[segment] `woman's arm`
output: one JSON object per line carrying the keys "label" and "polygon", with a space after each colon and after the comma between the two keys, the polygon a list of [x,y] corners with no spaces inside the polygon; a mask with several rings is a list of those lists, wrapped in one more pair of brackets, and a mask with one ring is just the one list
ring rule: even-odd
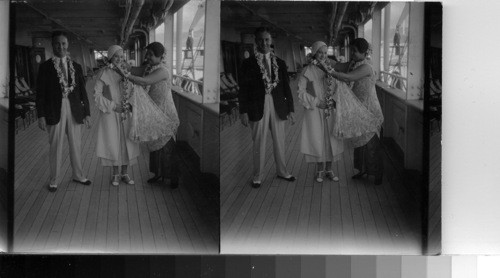
{"label": "woman's arm", "polygon": [[307,67],[300,73],[298,81],[298,90],[297,90],[299,102],[307,109],[313,109],[317,106],[319,102],[318,98],[312,95],[307,92],[307,84],[308,80],[305,74],[307,70]]}
{"label": "woman's arm", "polygon": [[105,85],[103,81],[98,78],[94,87],[94,97],[95,103],[99,110],[105,113],[109,113],[113,112],[117,105],[117,104],[103,96],[103,89]]}
{"label": "woman's arm", "polygon": [[334,71],[340,72],[344,72],[344,73],[348,71],[350,63],[351,62],[342,63],[338,62],[332,67],[336,70]]}
{"label": "woman's arm", "polygon": [[145,71],[146,67],[142,66],[140,67],[131,67],[129,70],[129,71],[132,75],[139,76],[143,76]]}
{"label": "woman's arm", "polygon": [[151,85],[166,79],[168,79],[169,75],[167,70],[164,68],[160,68],[146,76],[142,77],[137,76],[130,74],[125,75],[128,79],[134,83],[141,85]]}
{"label": "woman's arm", "polygon": [[329,72],[330,75],[337,79],[348,82],[360,80],[359,79],[372,75],[372,70],[370,66],[365,64],[348,73],[346,73],[334,71]]}

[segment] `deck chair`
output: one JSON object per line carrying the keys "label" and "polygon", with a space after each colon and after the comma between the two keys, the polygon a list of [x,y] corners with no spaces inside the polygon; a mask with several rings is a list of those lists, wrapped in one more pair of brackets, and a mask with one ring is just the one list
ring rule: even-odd
{"label": "deck chair", "polygon": [[36,100],[35,93],[31,90],[29,85],[25,81],[24,77],[15,77],[15,104],[22,106],[22,111],[19,112],[23,114],[22,120],[23,118],[24,125],[26,125],[25,121],[27,121],[28,125],[35,121],[36,117],[36,106],[35,102]]}
{"label": "deck chair", "polygon": [[239,87],[237,83],[232,76],[231,73],[221,73],[221,97],[220,95],[221,103],[226,102],[230,107],[228,114],[230,118],[230,123],[237,121],[239,109],[238,96],[239,91]]}

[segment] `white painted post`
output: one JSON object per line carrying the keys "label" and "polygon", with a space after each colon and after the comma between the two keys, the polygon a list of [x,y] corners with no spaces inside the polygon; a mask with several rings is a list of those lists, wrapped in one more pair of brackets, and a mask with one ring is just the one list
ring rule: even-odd
{"label": "white painted post", "polygon": [[[389,72],[389,65],[390,47],[390,43],[391,39],[390,34],[390,30],[391,24],[390,26],[391,10],[391,3],[390,3],[386,5],[384,13],[384,47],[383,51],[384,55],[384,71]],[[384,79],[385,80],[387,80],[388,76],[386,75]]]}
{"label": "white painted post", "polygon": [[378,80],[380,79],[381,57],[380,51],[381,51],[381,14],[381,9],[377,7],[374,11],[372,18],[372,43],[371,41],[372,49],[372,64],[375,71],[376,76]]}
{"label": "white painted post", "polygon": [[0,37],[4,38],[0,42],[0,98],[6,97],[5,96],[6,91],[4,89],[8,90],[9,78],[9,17],[9,1],[0,1],[0,17],[2,20],[2,24],[0,24]]}
{"label": "white painted post", "polygon": [[212,0],[206,1],[205,20],[205,47],[204,45],[205,53],[204,57],[203,90],[203,103],[219,103],[219,92],[220,84],[219,75],[220,35],[220,0]]}
{"label": "white painted post", "polygon": [[182,49],[183,43],[182,39],[183,23],[183,8],[182,8],[178,10],[176,14],[177,18],[176,35],[176,69],[177,75],[181,75],[182,71],[182,63],[183,53]]}
{"label": "white painted post", "polygon": [[174,40],[174,14],[169,13],[165,16],[164,23],[164,40],[163,45],[165,46],[167,53],[166,58],[166,62],[169,67],[170,74],[172,75],[173,74],[173,70]]}
{"label": "white painted post", "polygon": [[363,38],[365,37],[364,34],[364,26],[363,24],[359,24],[357,29],[358,31],[357,37],[359,38]]}
{"label": "white painted post", "polygon": [[423,99],[424,59],[424,47],[423,43],[424,39],[424,7],[425,3],[410,3],[409,26],[409,36],[408,59],[408,84],[407,99],[410,100]]}
{"label": "white painted post", "polygon": [[156,38],[155,29],[151,29],[150,31],[149,29],[149,43],[155,42],[156,40]]}

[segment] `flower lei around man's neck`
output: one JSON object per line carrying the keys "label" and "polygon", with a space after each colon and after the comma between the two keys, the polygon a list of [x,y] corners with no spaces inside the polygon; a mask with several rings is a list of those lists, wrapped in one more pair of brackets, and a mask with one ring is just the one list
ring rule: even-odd
{"label": "flower lei around man's neck", "polygon": [[278,72],[279,68],[277,62],[277,58],[271,51],[270,56],[271,61],[273,68],[274,81],[273,79],[272,81],[272,77],[267,74],[266,71],[265,66],[263,62],[264,56],[265,54],[258,52],[256,52],[256,56],[258,66],[259,64],[261,75],[262,73],[262,78],[264,82],[266,90],[266,93],[269,93],[278,85],[279,81],[279,77]]}
{"label": "flower lei around man's neck", "polygon": [[71,84],[68,84],[68,80],[64,77],[63,69],[61,69],[61,60],[62,58],[57,57],[53,57],[52,61],[56,70],[59,80],[59,84],[60,84],[63,96],[66,97],[74,90],[76,86],[75,71],[73,64],[71,61],[70,57],[66,56],[67,57],[67,61],[65,62],[69,63],[69,68],[68,68],[70,79],[71,77]]}

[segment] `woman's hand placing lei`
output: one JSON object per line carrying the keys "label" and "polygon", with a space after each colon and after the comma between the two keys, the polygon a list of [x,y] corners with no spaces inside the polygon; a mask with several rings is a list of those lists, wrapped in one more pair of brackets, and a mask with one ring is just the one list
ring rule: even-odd
{"label": "woman's hand placing lei", "polygon": [[330,60],[326,59],[321,61],[315,59],[314,58],[313,63],[326,73],[330,75],[335,72],[334,68],[332,66],[328,61]]}

